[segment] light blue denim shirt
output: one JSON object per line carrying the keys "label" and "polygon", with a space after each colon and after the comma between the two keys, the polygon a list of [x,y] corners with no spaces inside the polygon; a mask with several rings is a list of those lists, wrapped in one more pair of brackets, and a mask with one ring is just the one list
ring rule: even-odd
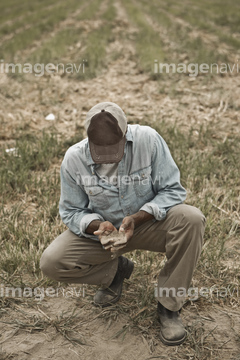
{"label": "light blue denim shirt", "polygon": [[155,220],[161,220],[165,218],[168,210],[175,205],[184,202],[187,193],[180,183],[180,175],[179,170],[172,157],[165,141],[155,130],[148,126],[128,125],[124,155],[118,166],[118,186],[114,186],[106,179],[99,177],[96,172],[98,165],[94,163],[91,156],[87,138],[69,148],[66,153],[61,166],[61,193],[59,209],[62,220],[72,232],[78,235],[98,240],[97,236],[86,234],[86,229],[93,220],[109,221],[118,229],[124,217],[142,210],[154,215]]}

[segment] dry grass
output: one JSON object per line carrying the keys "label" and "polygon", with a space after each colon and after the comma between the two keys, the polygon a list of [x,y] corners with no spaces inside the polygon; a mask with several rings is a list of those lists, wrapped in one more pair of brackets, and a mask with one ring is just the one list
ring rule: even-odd
{"label": "dry grass", "polygon": [[[215,1],[206,8],[201,4],[191,1],[190,13],[182,10],[189,7],[189,1],[180,6],[176,1],[163,2],[125,1],[115,6],[113,1],[103,2],[96,0],[84,5],[78,13],[73,13],[78,7],[77,1],[72,1],[66,14],[64,2],[38,3],[26,12],[30,2],[24,1],[21,7],[11,0],[13,10],[11,14],[5,10],[5,20],[0,29],[7,35],[14,35],[5,41],[1,51],[4,58],[18,54],[21,60],[36,59],[43,62],[52,60],[61,62],[86,58],[89,62],[84,76],[59,75],[56,81],[47,75],[40,79],[7,75],[10,83],[4,82],[0,90],[1,99],[5,101],[8,109],[0,114],[1,132],[0,190],[1,194],[0,245],[0,282],[3,287],[59,287],[58,283],[43,277],[39,269],[39,260],[43,250],[52,240],[65,229],[58,214],[58,204],[60,192],[59,168],[63,156],[68,147],[83,138],[81,122],[88,108],[90,95],[92,102],[101,100],[106,92],[113,101],[120,96],[127,109],[129,121],[151,125],[159,131],[166,141],[181,171],[182,182],[188,191],[187,203],[199,207],[208,219],[203,250],[191,285],[197,288],[206,287],[211,289],[211,294],[186,300],[183,310],[188,332],[188,338],[185,344],[173,350],[159,348],[159,326],[156,316],[156,305],[154,289],[159,270],[164,265],[164,256],[156,253],[138,251],[128,254],[136,264],[133,276],[125,284],[121,301],[110,309],[94,308],[91,303],[96,287],[85,285],[86,298],[71,297],[71,310],[56,315],[50,312],[47,306],[51,299],[38,302],[33,298],[16,298],[9,296],[0,296],[0,322],[12,331],[12,337],[24,331],[29,334],[54,332],[77,347],[88,345],[84,331],[88,332],[87,326],[100,320],[105,326],[110,341],[125,341],[129,335],[134,334],[141,338],[149,351],[149,359],[159,358],[178,359],[238,359],[237,348],[239,341],[239,327],[235,319],[239,317],[239,268],[240,248],[238,244],[240,227],[239,180],[240,137],[238,125],[239,95],[230,89],[235,85],[235,77],[226,75],[223,80],[216,74],[202,76],[190,81],[188,75],[164,76],[155,76],[152,71],[154,60],[181,59],[207,62],[212,60],[223,61],[236,55],[235,41],[232,32],[237,30],[235,5],[225,14],[225,3]],[[50,39],[42,39],[43,34],[41,21],[36,23],[36,31],[23,41],[18,40],[27,34],[24,30],[14,34],[25,20],[31,25],[30,17],[35,20],[37,10],[48,13],[47,6],[60,6],[55,18],[53,13],[50,27],[44,28],[45,33],[51,33]],[[125,55],[129,65],[129,83],[140,80],[134,91],[129,90],[126,83],[121,82],[121,72],[117,73],[118,88],[99,90],[98,83],[105,81],[104,75],[113,68],[118,72]],[[28,100],[22,97],[21,88],[35,94],[36,111],[30,115],[20,111],[10,127],[8,114],[21,107],[23,102],[28,109]],[[60,109],[56,125],[41,133],[40,124],[32,121],[33,114],[39,113],[43,118],[53,109]],[[71,111],[80,102],[81,118],[76,121]],[[218,36],[219,47],[214,48],[211,35]],[[204,27],[198,14],[203,14],[208,20]],[[0,353],[0,359],[12,358],[8,353]],[[232,41],[223,40],[223,34],[226,28],[231,29],[225,34]],[[13,153],[6,153],[5,149],[12,147],[18,149]],[[220,47],[228,46],[228,53],[221,53]],[[121,324],[120,328],[115,329],[114,324]],[[122,51],[121,43],[127,46]],[[69,284],[60,284],[65,289]],[[144,95],[138,99],[139,91]],[[124,15],[118,15],[119,8]]]}

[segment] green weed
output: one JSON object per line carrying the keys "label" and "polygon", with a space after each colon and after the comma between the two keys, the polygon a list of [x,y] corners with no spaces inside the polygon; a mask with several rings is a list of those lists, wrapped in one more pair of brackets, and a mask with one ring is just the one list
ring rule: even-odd
{"label": "green weed", "polygon": [[[43,10],[37,15],[41,20],[36,23],[31,29],[25,29],[8,41],[3,43],[1,47],[0,53],[0,57],[6,61],[12,61],[17,51],[21,51],[33,43],[33,41],[39,39],[44,33],[46,34],[53,30],[56,25],[61,21],[67,18],[68,15],[79,7],[79,1],[75,0],[71,0],[66,3],[62,3],[53,11]],[[42,11],[42,17],[40,16]],[[45,12],[48,14],[45,16]]]}
{"label": "green weed", "polygon": [[114,35],[113,37],[112,30],[114,25],[114,21],[116,14],[112,1],[111,1],[108,6],[106,11],[102,14],[103,24],[97,29],[90,32],[85,40],[85,45],[86,49],[82,55],[83,59],[86,59],[85,66],[85,73],[80,73],[74,74],[74,77],[79,80],[79,79],[84,80],[84,79],[96,77],[103,69],[107,67],[106,56],[106,48],[107,44],[114,40]]}
{"label": "green weed", "polygon": [[157,32],[150,26],[146,20],[142,11],[130,1],[122,1],[127,11],[130,20],[140,29],[135,36],[134,41],[136,47],[138,64],[142,70],[147,72],[153,75],[153,65],[154,59],[158,59],[161,62],[164,58],[164,54],[163,52],[161,38]]}

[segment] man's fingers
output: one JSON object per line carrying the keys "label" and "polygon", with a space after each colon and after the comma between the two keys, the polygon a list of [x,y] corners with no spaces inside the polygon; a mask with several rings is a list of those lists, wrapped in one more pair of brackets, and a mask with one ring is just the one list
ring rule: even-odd
{"label": "man's fingers", "polygon": [[93,233],[95,234],[93,235],[99,235],[99,238],[101,243],[104,247],[106,250],[117,251],[122,248],[126,246],[127,242],[132,235],[133,234],[129,234],[130,229],[129,225],[131,225],[131,221],[127,221],[124,223],[122,223],[118,232],[116,228],[112,229],[107,228],[99,229]]}
{"label": "man's fingers", "polygon": [[119,232],[124,232],[133,226],[134,226],[134,222],[132,218],[129,216],[124,218],[122,223],[119,229]]}
{"label": "man's fingers", "polygon": [[127,223],[123,224],[122,223],[119,229],[119,232],[126,232],[124,231],[128,228],[129,224]]}
{"label": "man's fingers", "polygon": [[110,230],[101,230],[99,229],[95,231],[94,234],[95,235],[106,235],[107,236],[111,234],[113,232]]}
{"label": "man's fingers", "polygon": [[92,233],[95,235],[99,235],[103,234],[103,231],[101,230],[97,230]]}
{"label": "man's fingers", "polygon": [[103,245],[105,250],[110,250],[112,248],[112,244],[108,244],[110,245]]}
{"label": "man's fingers", "polygon": [[113,246],[110,248],[111,252],[114,252],[112,253],[117,252],[121,249],[125,247],[126,247],[126,243],[125,245],[117,246]]}

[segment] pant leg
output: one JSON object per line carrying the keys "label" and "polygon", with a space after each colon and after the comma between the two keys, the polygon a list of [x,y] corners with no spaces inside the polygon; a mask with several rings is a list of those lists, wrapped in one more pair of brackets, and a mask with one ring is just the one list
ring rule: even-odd
{"label": "pant leg", "polygon": [[168,211],[166,219],[162,221],[148,222],[136,229],[133,236],[124,252],[136,249],[142,249],[166,253],[167,260],[159,275],[158,283],[157,300],[170,310],[175,311],[179,310],[182,306],[189,287],[192,279],[193,273],[200,255],[203,242],[203,238],[205,226],[205,218],[199,209],[185,204],[181,204],[173,207]]}
{"label": "pant leg", "polygon": [[[205,219],[202,213],[196,208],[185,204],[181,204],[173,207],[168,211],[166,219],[159,221],[149,221],[143,224],[136,229],[132,238],[126,247],[118,254],[120,255],[136,249],[147,250],[166,253],[167,260],[164,267],[160,272],[158,283],[158,295],[157,299],[166,307],[170,310],[175,311],[181,309],[185,296],[177,296],[178,290],[182,288],[186,290],[189,288],[194,270],[201,251],[205,224]],[[89,284],[107,286],[111,284],[117,270],[117,259],[113,260],[109,251],[104,250],[99,242],[90,239],[80,238],[74,234],[69,230],[67,230],[51,243],[44,252],[41,259],[40,266],[44,274],[56,280],[71,283]],[[163,293],[159,294],[162,288]]]}
{"label": "pant leg", "polygon": [[103,249],[100,242],[87,238],[81,238],[73,233],[69,230],[66,230],[51,243],[45,250],[42,255],[40,262],[40,267],[43,273],[50,278],[58,281],[70,283],[88,284],[106,286],[106,287],[110,285],[114,277],[117,270],[118,262],[117,258],[113,260],[110,252]]}

